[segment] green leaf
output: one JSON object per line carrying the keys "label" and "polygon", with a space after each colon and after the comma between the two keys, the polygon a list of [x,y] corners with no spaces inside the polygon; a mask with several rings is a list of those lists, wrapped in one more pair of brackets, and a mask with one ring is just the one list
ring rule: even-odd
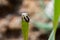
{"label": "green leaf", "polygon": [[59,3],[60,5],[60,0],[53,0],[55,1],[54,6],[54,18],[53,19],[55,20],[53,20],[54,32],[54,36],[55,36],[58,25],[58,19],[60,15],[59,16],[60,12],[60,7]]}
{"label": "green leaf", "polygon": [[29,23],[27,22],[22,19],[22,31],[24,39],[24,40],[28,40],[28,29]]}

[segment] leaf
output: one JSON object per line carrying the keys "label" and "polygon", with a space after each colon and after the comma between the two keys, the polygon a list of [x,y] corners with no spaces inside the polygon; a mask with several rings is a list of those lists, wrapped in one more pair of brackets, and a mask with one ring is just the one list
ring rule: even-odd
{"label": "leaf", "polygon": [[22,31],[24,39],[24,40],[28,40],[28,29],[29,23],[27,22],[22,19]]}
{"label": "leaf", "polygon": [[60,5],[60,0],[53,0],[55,1],[54,6],[54,18],[53,19],[55,20],[53,20],[54,32],[54,36],[55,36],[58,25],[58,21],[60,14],[59,16],[60,12],[60,7],[59,3]]}

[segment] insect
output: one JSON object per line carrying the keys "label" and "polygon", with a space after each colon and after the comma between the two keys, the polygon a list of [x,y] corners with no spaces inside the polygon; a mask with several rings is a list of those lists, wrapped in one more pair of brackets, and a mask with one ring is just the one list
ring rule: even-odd
{"label": "insect", "polygon": [[22,13],[22,18],[27,22],[31,21],[30,20],[29,15],[28,17],[28,13]]}

